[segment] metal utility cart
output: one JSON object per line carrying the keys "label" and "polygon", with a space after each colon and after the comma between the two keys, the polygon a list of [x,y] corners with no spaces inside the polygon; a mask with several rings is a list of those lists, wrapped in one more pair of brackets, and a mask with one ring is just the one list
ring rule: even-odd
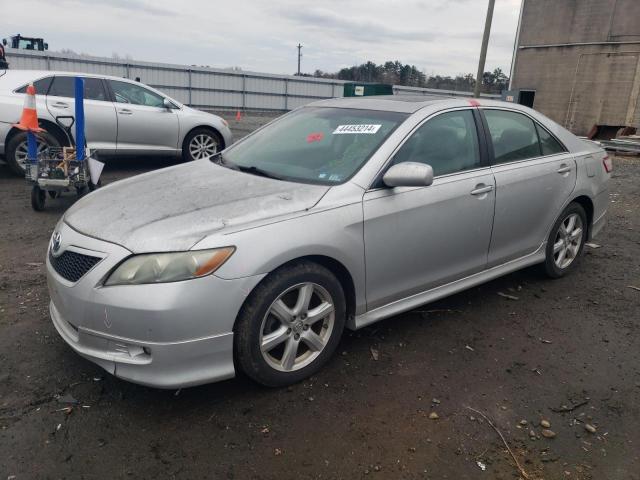
{"label": "metal utility cart", "polygon": [[[47,192],[51,198],[57,198],[64,192],[75,190],[76,194],[80,197],[99,186],[92,183],[88,164],[88,157],[96,158],[97,152],[93,150],[85,149],[85,159],[78,159],[76,153],[76,147],[71,131],[76,119],[71,116],[60,116],[55,118],[58,124],[66,133],[70,147],[64,147],[56,148],[50,147],[44,150],[35,160],[31,160],[26,170],[26,180],[32,183],[31,196],[31,204],[33,209],[37,211],[44,210]],[[62,120],[67,121],[65,125]]]}

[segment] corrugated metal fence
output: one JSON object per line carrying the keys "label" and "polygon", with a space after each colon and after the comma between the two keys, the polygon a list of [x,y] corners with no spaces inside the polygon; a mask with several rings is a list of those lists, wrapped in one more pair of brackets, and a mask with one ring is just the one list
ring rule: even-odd
{"label": "corrugated metal fence", "polygon": [[[132,79],[139,78],[141,82],[158,89],[179,101],[196,108],[213,110],[228,109],[287,111],[316,100],[343,96],[344,81],[339,80],[270,74],[202,67],[72,55],[68,54],[10,49],[5,52],[11,69],[51,70],[100,74]],[[399,86],[393,86],[396,94],[459,96],[471,96],[471,92],[460,92]]]}

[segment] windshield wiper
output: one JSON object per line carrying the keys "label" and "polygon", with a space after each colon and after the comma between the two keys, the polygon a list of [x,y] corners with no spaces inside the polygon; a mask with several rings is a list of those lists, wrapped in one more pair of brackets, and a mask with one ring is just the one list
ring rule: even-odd
{"label": "windshield wiper", "polygon": [[243,172],[268,178],[279,180],[283,180],[283,178],[270,172],[255,166],[248,166],[236,165],[234,164],[237,169]]}
{"label": "windshield wiper", "polygon": [[219,165],[230,169],[264,177],[279,180],[283,180],[283,178],[272,173],[255,166],[242,166],[225,159],[221,151],[210,157],[210,161],[211,161]]}
{"label": "windshield wiper", "polygon": [[217,153],[210,157],[210,162],[211,161],[221,166],[234,170],[240,170],[240,168],[234,163],[227,160],[223,157],[222,152],[217,152]]}

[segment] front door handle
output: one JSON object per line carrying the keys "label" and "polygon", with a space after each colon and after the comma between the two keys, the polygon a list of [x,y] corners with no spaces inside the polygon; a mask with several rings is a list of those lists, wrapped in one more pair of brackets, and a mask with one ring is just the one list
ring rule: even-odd
{"label": "front door handle", "polygon": [[69,107],[70,106],[66,103],[62,102],[57,102],[53,103],[53,107],[65,109]]}
{"label": "front door handle", "polygon": [[132,115],[133,112],[131,110],[125,109],[122,109],[118,110],[118,113],[124,115]]}
{"label": "front door handle", "polygon": [[472,196],[473,195],[476,196],[485,194],[492,191],[493,189],[493,185],[484,186],[480,185],[477,185],[475,189],[470,192]]}
{"label": "front door handle", "polygon": [[566,173],[571,171],[571,167],[565,164],[562,164],[560,168],[557,171],[557,173],[562,174]]}

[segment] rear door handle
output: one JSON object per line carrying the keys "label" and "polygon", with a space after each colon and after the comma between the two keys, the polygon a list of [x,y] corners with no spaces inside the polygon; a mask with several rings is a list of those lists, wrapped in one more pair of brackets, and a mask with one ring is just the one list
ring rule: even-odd
{"label": "rear door handle", "polygon": [[571,171],[571,167],[567,165],[563,164],[557,171],[557,173],[562,174],[566,173]]}
{"label": "rear door handle", "polygon": [[118,113],[124,115],[132,115],[133,112],[131,110],[125,109],[122,109],[118,110]]}
{"label": "rear door handle", "polygon": [[53,105],[54,107],[59,108],[65,109],[69,107],[70,106],[66,103],[62,102],[54,102]]}
{"label": "rear door handle", "polygon": [[489,192],[493,190],[493,186],[492,185],[484,186],[478,185],[475,189],[471,191],[471,195],[478,196],[476,195],[481,195]]}

